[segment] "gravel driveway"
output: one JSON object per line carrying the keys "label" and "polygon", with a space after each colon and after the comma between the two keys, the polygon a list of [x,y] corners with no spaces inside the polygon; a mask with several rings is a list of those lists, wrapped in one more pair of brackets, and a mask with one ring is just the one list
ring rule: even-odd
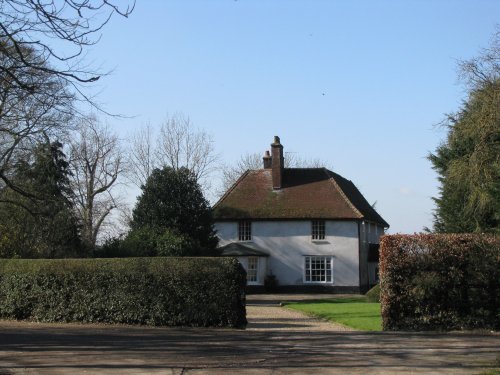
{"label": "gravel driveway", "polygon": [[267,331],[271,330],[276,331],[329,331],[333,332],[346,331],[352,331],[351,328],[310,317],[300,312],[276,306],[247,306],[247,318],[249,323],[247,327],[247,331]]}
{"label": "gravel driveway", "polygon": [[407,373],[420,374],[477,374],[491,366],[499,354],[500,336],[496,334],[446,333],[400,333],[347,331],[342,327],[307,317],[297,312],[278,307],[276,300],[250,297],[248,301],[248,315],[250,323],[247,330],[188,328],[166,328],[108,325],[52,324],[0,321],[0,375],[23,374],[249,374],[395,374]]}

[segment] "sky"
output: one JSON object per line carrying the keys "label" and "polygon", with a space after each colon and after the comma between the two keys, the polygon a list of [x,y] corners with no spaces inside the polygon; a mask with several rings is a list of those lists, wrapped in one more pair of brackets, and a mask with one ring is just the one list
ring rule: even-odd
{"label": "sky", "polygon": [[[446,129],[439,125],[448,113],[458,110],[467,93],[457,77],[457,61],[475,57],[487,46],[500,20],[500,1],[473,0],[365,1],[191,0],[139,0],[129,18],[114,17],[104,30],[100,42],[89,51],[87,60],[113,72],[101,80],[94,90],[99,91],[98,101],[109,111],[127,116],[123,118],[110,117],[104,120],[124,139],[146,122],[158,127],[168,114],[183,113],[197,127],[211,133],[222,162],[233,164],[244,154],[267,151],[275,135],[280,136],[285,152],[292,152],[304,159],[321,159],[334,171],[351,180],[390,225],[389,233],[413,233],[432,226],[433,197],[438,195],[437,177],[426,157],[446,138]],[[133,203],[139,191],[131,188],[127,192],[128,200]]]}

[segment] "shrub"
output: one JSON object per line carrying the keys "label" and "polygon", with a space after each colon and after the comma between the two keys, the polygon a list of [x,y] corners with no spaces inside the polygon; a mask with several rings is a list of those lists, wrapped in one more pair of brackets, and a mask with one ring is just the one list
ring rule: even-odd
{"label": "shrub", "polygon": [[377,284],[369,290],[366,294],[367,300],[370,302],[380,302],[380,284]]}
{"label": "shrub", "polygon": [[380,269],[381,273],[381,295],[383,326],[384,330],[435,330],[470,329],[481,328],[498,330],[500,326],[500,239],[493,236],[466,234],[420,234],[418,235],[398,235],[384,236],[381,241]]}
{"label": "shrub", "polygon": [[264,280],[264,288],[266,292],[276,292],[278,287],[278,281],[275,275],[271,274],[268,275],[267,274]]}
{"label": "shrub", "polygon": [[23,319],[46,322],[94,322],[178,326],[219,326],[240,327],[246,324],[244,299],[245,273],[240,264],[233,258],[156,258],[99,259],[21,260],[0,259],[0,318]]}

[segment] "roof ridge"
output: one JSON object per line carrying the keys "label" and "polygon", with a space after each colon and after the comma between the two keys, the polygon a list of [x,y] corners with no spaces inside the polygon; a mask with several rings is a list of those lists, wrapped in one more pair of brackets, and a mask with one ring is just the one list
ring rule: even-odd
{"label": "roof ridge", "polygon": [[[358,216],[359,218],[363,218],[364,216],[359,210],[350,200],[345,193],[340,187],[334,177],[335,174],[336,176],[336,173],[328,170],[329,169],[323,168],[326,174],[329,178],[329,182],[330,180],[334,186],[344,200],[353,210]],[[349,179],[348,181],[352,183]]]}

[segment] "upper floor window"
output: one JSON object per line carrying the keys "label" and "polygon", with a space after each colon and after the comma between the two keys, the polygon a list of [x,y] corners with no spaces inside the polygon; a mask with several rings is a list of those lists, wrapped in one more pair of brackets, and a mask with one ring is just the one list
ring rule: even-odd
{"label": "upper floor window", "polygon": [[325,221],[323,220],[313,220],[312,223],[312,240],[324,240],[325,238]]}
{"label": "upper floor window", "polygon": [[251,230],[251,221],[245,220],[241,221],[239,221],[238,226],[238,237],[239,241],[251,241],[252,237]]}

